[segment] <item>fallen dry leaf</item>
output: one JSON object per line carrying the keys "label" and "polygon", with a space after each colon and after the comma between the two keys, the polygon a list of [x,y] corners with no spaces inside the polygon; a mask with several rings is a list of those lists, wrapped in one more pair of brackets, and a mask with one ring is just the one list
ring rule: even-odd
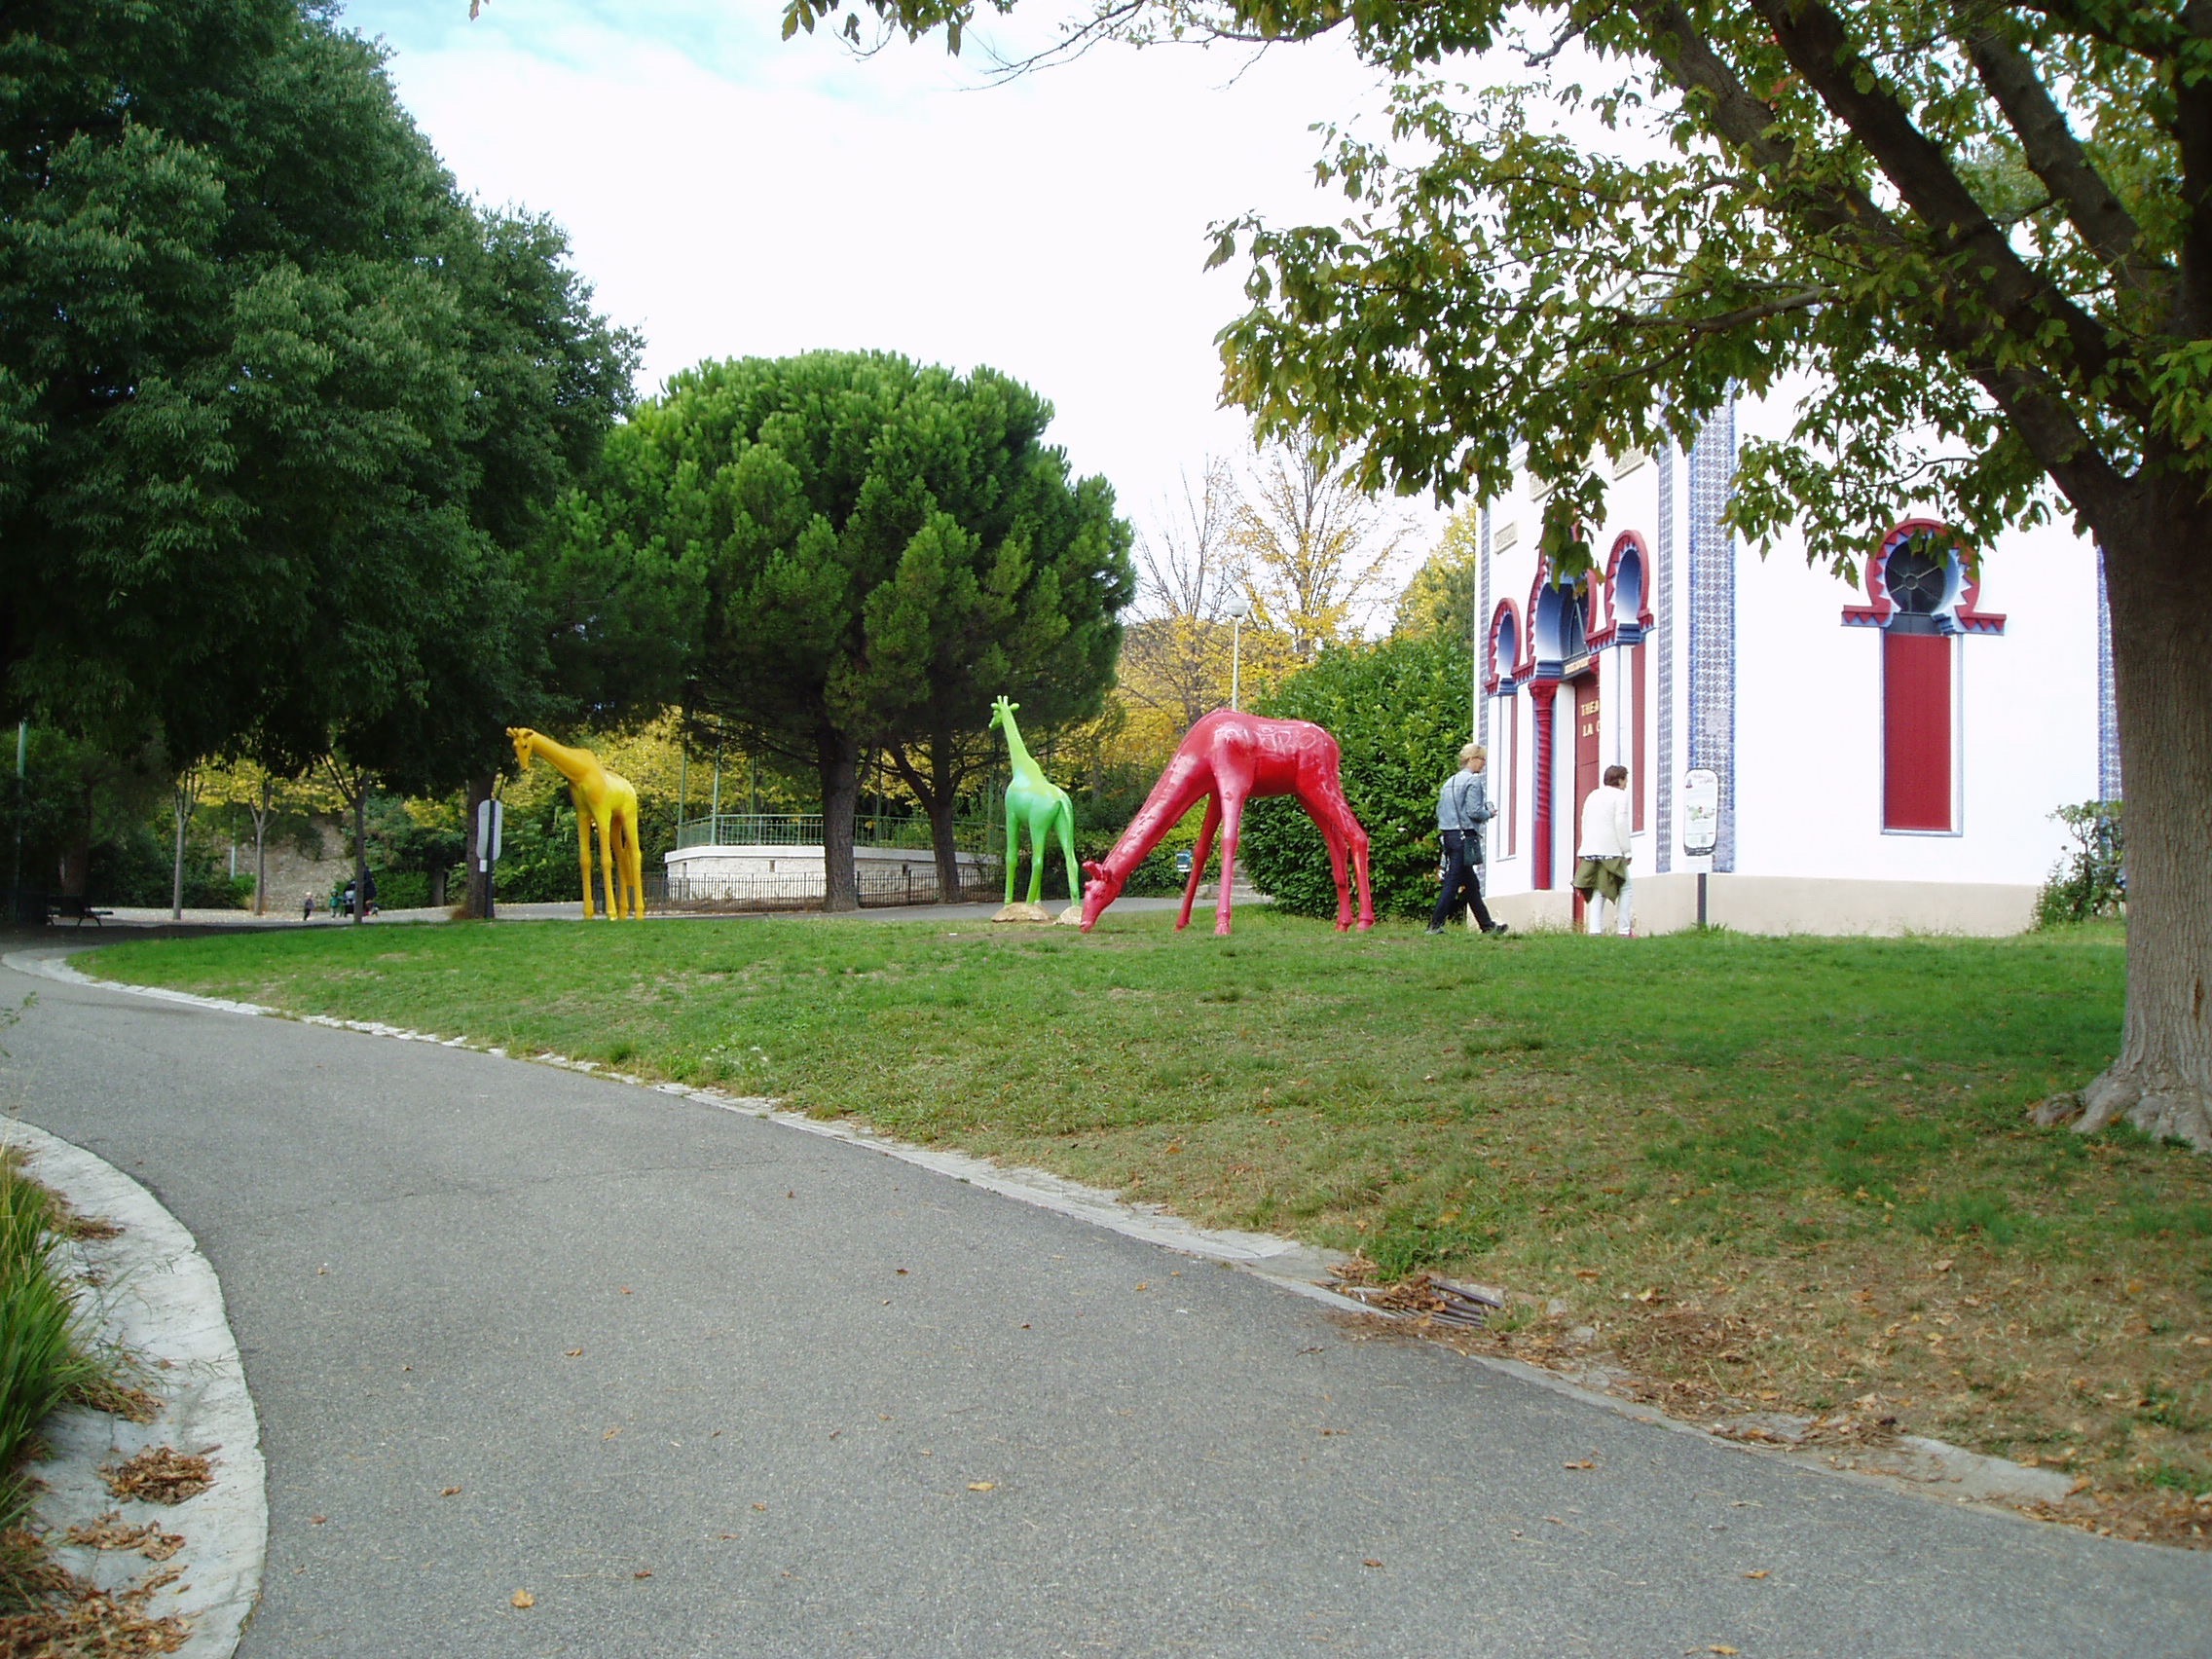
{"label": "fallen dry leaf", "polygon": [[324,1515],[314,1515],[310,1517],[310,1525],[318,1527],[327,1524],[328,1517]]}
{"label": "fallen dry leaf", "polygon": [[210,1459],[204,1455],[182,1454],[169,1447],[151,1447],[119,1464],[105,1466],[99,1471],[113,1495],[166,1504],[180,1503],[208,1490],[213,1485]]}
{"label": "fallen dry leaf", "polygon": [[755,1502],[752,1506],[755,1511],[761,1512],[765,1512],[768,1506],[763,1502]]}
{"label": "fallen dry leaf", "polygon": [[448,1497],[460,1494],[462,1490],[461,1486],[449,1486],[441,1490],[439,1496]]}
{"label": "fallen dry leaf", "polygon": [[1732,1645],[1717,1643],[1708,1645],[1707,1651],[1713,1654],[1719,1655],[1726,1659],[1739,1654],[1740,1650]]}
{"label": "fallen dry leaf", "polygon": [[1748,1571],[1743,1575],[1748,1579],[1762,1580],[1769,1576],[1769,1569],[1758,1569]]}
{"label": "fallen dry leaf", "polygon": [[527,1609],[535,1606],[535,1600],[534,1595],[526,1589],[517,1589],[510,1598],[511,1605],[519,1609]]}
{"label": "fallen dry leaf", "polygon": [[651,1578],[653,1574],[652,1569],[638,1569],[633,1572],[633,1580],[643,1580]]}
{"label": "fallen dry leaf", "polygon": [[1592,1470],[1599,1466],[1594,1459],[1584,1459],[1566,1462],[1563,1466],[1567,1469]]}
{"label": "fallen dry leaf", "polygon": [[1371,1568],[1380,1568],[1384,1565],[1380,1559],[1368,1558],[1362,1561],[1363,1567]]}
{"label": "fallen dry leaf", "polygon": [[581,1347],[577,1347],[563,1351],[565,1357],[580,1357],[584,1351]]}
{"label": "fallen dry leaf", "polygon": [[126,1527],[117,1511],[108,1511],[92,1523],[81,1523],[70,1528],[64,1535],[68,1542],[92,1547],[104,1552],[135,1550],[154,1562],[166,1562],[183,1547],[185,1540],[182,1534],[164,1532],[157,1524],[148,1523],[140,1527]]}
{"label": "fallen dry leaf", "polygon": [[2089,1489],[2092,1484],[2092,1479],[2087,1473],[2076,1477],[2069,1489],[2068,1496],[2078,1494]]}
{"label": "fallen dry leaf", "polygon": [[980,1493],[994,1491],[997,1483],[988,1481],[968,1483],[968,1491]]}
{"label": "fallen dry leaf", "polygon": [[618,1436],[622,1432],[621,1427],[617,1425],[608,1428],[603,1432],[603,1441],[610,1441]]}

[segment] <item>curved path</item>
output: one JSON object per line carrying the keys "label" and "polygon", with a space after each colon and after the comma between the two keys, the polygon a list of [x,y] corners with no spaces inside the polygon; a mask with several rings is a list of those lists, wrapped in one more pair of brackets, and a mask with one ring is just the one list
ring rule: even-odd
{"label": "curved path", "polygon": [[220,1273],[263,1425],[271,1521],[264,1601],[239,1650],[245,1659],[425,1655],[734,1656],[1362,1655],[2037,1655],[2204,1653],[2212,1558],[2117,1543],[1819,1475],[1602,1411],[1424,1346],[1351,1342],[1324,1309],[1264,1284],[844,1145],[645,1088],[461,1051],[7,976],[0,997],[39,1001],[7,1040],[9,1080],[23,1116],[131,1172],[191,1228]]}

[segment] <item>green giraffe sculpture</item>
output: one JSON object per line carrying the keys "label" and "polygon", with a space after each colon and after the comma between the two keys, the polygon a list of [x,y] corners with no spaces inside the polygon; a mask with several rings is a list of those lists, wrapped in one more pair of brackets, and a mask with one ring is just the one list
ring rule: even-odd
{"label": "green giraffe sculpture", "polygon": [[1041,901],[1043,863],[1054,830],[1066,863],[1071,899],[1081,901],[1081,878],[1074,849],[1072,802],[1066,793],[1047,778],[1023,745],[1014,717],[1019,706],[1001,695],[994,702],[991,725],[1005,730],[1013,772],[1005,796],[1007,823],[1006,903],[1014,903],[1021,828],[1028,827],[1032,865],[1027,902],[1034,904]]}

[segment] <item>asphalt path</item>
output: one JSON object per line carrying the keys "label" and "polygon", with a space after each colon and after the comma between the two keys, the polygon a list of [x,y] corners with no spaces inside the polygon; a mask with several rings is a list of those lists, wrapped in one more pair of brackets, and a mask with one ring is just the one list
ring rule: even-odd
{"label": "asphalt path", "polygon": [[1654,1655],[2202,1655],[2212,1648],[2212,1557],[2119,1543],[1816,1473],[1604,1411],[1424,1345],[1357,1339],[1325,1309],[1248,1275],[1185,1258],[848,1146],[664,1093],[467,1051],[7,976],[0,996],[38,1001],[4,1042],[12,1106],[143,1181],[192,1231],[220,1274],[263,1425],[272,1521],[264,1599],[239,1651],[246,1659],[332,1656],[913,1656]]}

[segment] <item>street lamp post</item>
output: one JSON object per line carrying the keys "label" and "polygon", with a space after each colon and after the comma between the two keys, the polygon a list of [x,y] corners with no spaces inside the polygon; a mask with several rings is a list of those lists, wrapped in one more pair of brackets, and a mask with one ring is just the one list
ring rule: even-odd
{"label": "street lamp post", "polygon": [[1233,682],[1230,707],[1234,710],[1238,707],[1240,699],[1240,623],[1251,615],[1251,607],[1246,599],[1238,597],[1231,600],[1225,608],[1226,613],[1233,621]]}

